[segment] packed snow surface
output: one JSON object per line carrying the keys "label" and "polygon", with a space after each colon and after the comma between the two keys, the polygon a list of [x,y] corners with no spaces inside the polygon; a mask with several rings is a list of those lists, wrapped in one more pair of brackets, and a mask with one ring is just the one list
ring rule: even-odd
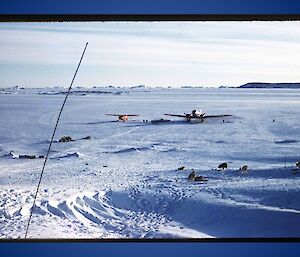
{"label": "packed snow surface", "polygon": [[[300,160],[300,90],[296,89],[154,89],[142,88],[122,89],[106,88],[80,89],[76,88],[69,97],[60,121],[45,170],[29,230],[28,238],[201,238],[210,237],[225,238],[254,237],[300,237],[300,171],[294,164]],[[23,238],[30,213],[37,184],[44,160],[43,158],[21,158],[22,155],[35,156],[45,156],[66,90],[57,88],[47,89],[32,89],[13,88],[0,90],[0,238]],[[189,123],[183,119],[162,115],[166,113],[178,114],[189,113],[194,109],[200,109],[208,115],[229,114],[234,116],[224,118],[208,119],[204,123],[194,122]],[[129,122],[116,122],[116,117],[104,115],[108,113],[125,114],[140,114],[136,117],[130,117]],[[198,176],[206,178],[206,182],[194,182],[187,179],[193,168]],[[172,118],[172,122],[154,124],[149,121]],[[62,136],[72,136],[73,142],[58,142]],[[218,170],[218,165],[224,162],[228,164],[227,170]],[[247,164],[248,170],[243,172],[238,169]]]}

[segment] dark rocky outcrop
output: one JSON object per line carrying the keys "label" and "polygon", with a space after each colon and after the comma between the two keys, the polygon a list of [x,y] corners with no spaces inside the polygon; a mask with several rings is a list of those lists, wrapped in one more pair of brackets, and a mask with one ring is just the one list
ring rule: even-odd
{"label": "dark rocky outcrop", "polygon": [[298,83],[268,83],[256,82],[252,82],[240,86],[239,88],[285,88],[300,89],[300,82]]}

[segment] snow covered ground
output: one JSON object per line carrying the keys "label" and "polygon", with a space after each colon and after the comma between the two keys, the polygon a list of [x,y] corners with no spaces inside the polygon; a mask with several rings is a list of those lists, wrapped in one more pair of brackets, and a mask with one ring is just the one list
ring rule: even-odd
{"label": "snow covered ground", "polygon": [[[265,89],[149,89],[145,88],[127,89],[102,88],[86,90],[76,88],[70,96],[64,109],[46,167],[29,231],[29,238],[137,238],[270,237],[300,237],[300,173],[294,170],[295,162],[300,160],[300,90]],[[54,126],[64,97],[62,88],[46,89],[3,89],[0,93],[0,238],[23,238],[40,172],[44,159],[24,159],[14,158],[20,155],[45,155]],[[195,109],[202,109],[207,114],[233,114],[231,118],[210,120],[204,123],[191,124],[173,117],[174,122],[156,125],[142,121],[165,118],[164,113],[182,114]],[[141,115],[126,123],[112,122],[114,118],[104,113],[136,113]],[[190,182],[187,178],[192,169],[206,178],[208,182]],[[78,140],[62,143],[57,142],[64,134]],[[215,170],[221,162],[228,162],[228,169],[224,171]],[[247,164],[250,170],[243,174],[238,168]],[[91,140],[81,139],[90,135]],[[184,165],[186,170],[177,170]]]}

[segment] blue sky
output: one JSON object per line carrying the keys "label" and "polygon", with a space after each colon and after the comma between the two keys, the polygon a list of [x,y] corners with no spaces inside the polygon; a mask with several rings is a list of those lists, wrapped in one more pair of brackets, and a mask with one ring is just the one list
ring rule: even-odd
{"label": "blue sky", "polygon": [[229,86],[237,86],[249,82],[300,82],[300,22],[296,21],[284,22],[115,22],[25,23],[0,23],[0,87],[8,87],[16,85],[28,87],[62,86],[67,87],[71,81],[86,41],[90,42],[74,85],[87,87],[112,85],[119,86],[130,86],[142,84],[148,86],[169,86],[178,87],[187,85],[217,87],[222,85]]}

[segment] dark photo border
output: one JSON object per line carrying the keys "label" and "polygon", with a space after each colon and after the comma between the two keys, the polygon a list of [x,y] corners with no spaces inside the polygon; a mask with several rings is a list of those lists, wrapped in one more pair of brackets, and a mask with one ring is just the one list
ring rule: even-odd
{"label": "dark photo border", "polygon": [[[272,0],[251,0],[246,1],[228,0],[204,0],[200,1],[192,0],[155,0],[151,1],[147,0],[126,0],[97,1],[93,0],[81,1],[76,0],[72,1],[67,0],[39,1],[32,0],[28,1],[20,1],[12,0],[0,2],[0,22],[10,22],[87,21],[207,21],[275,21],[300,20],[300,2],[288,0],[284,1]],[[82,239],[0,239],[0,256],[63,256],[67,255],[75,256],[154,256],[158,254],[162,256],[214,256],[218,255],[251,256],[258,254],[265,256],[300,256],[300,238],[219,238],[215,239]]]}

